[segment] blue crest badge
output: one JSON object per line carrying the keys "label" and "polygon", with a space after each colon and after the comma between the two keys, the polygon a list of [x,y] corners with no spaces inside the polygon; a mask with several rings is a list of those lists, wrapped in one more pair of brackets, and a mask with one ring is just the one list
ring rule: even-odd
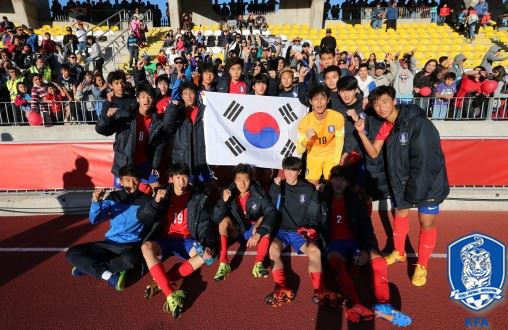
{"label": "blue crest badge", "polygon": [[478,311],[484,309],[496,300],[500,300],[505,280],[506,262],[506,249],[504,244],[488,236],[479,233],[475,233],[459,239],[452,243],[448,247],[448,276],[452,291],[450,297],[455,300],[459,301],[469,308]]}
{"label": "blue crest badge", "polygon": [[406,145],[408,142],[408,133],[406,132],[401,132],[399,136],[399,140],[401,144],[402,145]]}
{"label": "blue crest badge", "polygon": [[335,125],[329,125],[328,128],[328,132],[331,133],[335,133],[336,128]]}

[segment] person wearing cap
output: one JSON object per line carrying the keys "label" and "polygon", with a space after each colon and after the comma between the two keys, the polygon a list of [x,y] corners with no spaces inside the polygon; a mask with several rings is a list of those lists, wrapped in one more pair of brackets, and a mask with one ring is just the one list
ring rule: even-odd
{"label": "person wearing cap", "polygon": [[72,28],[69,25],[66,29],[67,34],[64,36],[63,41],[64,50],[67,52],[75,53],[77,51],[78,47],[78,41],[77,36],[73,34]]}
{"label": "person wearing cap", "polygon": [[[377,87],[382,86],[391,86],[395,78],[394,72],[398,71],[395,63],[391,54],[387,54],[386,58],[386,62],[378,62],[375,67],[374,78]],[[387,62],[389,66],[389,71],[387,70]]]}
{"label": "person wearing cap", "polygon": [[300,37],[296,37],[293,39],[292,50],[294,50],[300,52],[302,52],[301,38]]}
{"label": "person wearing cap", "polygon": [[337,46],[335,37],[332,36],[332,32],[330,28],[327,28],[326,31],[326,36],[322,38],[321,42],[320,43],[320,47],[321,49],[326,48],[330,48],[335,50]]}
{"label": "person wearing cap", "polygon": [[178,57],[174,59],[175,69],[169,77],[170,79],[170,87],[172,90],[172,94],[171,96],[172,100],[179,101],[181,100],[181,96],[180,85],[185,81],[191,81],[192,77],[192,67],[184,57]]}
{"label": "person wearing cap", "polygon": [[16,31],[15,36],[19,38],[22,42],[23,43],[25,43],[28,36],[25,32],[23,28],[24,27],[18,26],[16,29]]}

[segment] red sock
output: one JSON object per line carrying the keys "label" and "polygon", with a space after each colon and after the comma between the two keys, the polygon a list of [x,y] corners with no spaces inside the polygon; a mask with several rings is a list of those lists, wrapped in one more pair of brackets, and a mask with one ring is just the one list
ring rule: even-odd
{"label": "red sock", "polygon": [[186,277],[193,273],[194,270],[192,266],[188,260],[183,262],[181,262],[179,267],[175,268],[172,272],[171,271],[168,277],[169,277],[170,281],[177,281],[184,277]]}
{"label": "red sock", "polygon": [[359,298],[353,281],[347,269],[347,265],[342,259],[338,258],[333,258],[330,262],[331,268],[335,271],[337,283],[338,283],[340,287],[343,294],[349,299],[350,299],[353,305],[361,303]]}
{"label": "red sock", "polygon": [[323,291],[324,289],[324,284],[323,286],[324,279],[323,281],[323,276],[322,272],[311,272],[310,275],[313,289],[315,290],[313,291]]}
{"label": "red sock", "polygon": [[223,263],[228,263],[227,251],[228,245],[228,236],[224,235],[220,235],[221,243],[220,258],[220,262]]}
{"label": "red sock", "polygon": [[272,270],[272,274],[275,284],[281,287],[286,287],[286,280],[285,276],[284,269],[275,269],[277,270]]}
{"label": "red sock", "polygon": [[262,237],[258,243],[257,248],[257,254],[255,259],[256,263],[259,262],[263,262],[267,254],[269,247],[270,243],[270,239],[268,235],[266,235]]}
{"label": "red sock", "polygon": [[409,219],[406,217],[395,216],[393,228],[393,235],[395,251],[396,249],[402,257],[405,255],[405,243],[406,239],[409,229]]}
{"label": "red sock", "polygon": [[372,273],[373,278],[374,292],[377,302],[384,304],[389,303],[390,297],[389,291],[388,276],[388,267],[385,258],[381,257],[377,257],[371,261]]}
{"label": "red sock", "polygon": [[418,250],[418,263],[427,268],[428,261],[435,247],[437,238],[437,232],[436,228],[430,228],[428,229],[422,229],[420,230]]}
{"label": "red sock", "polygon": [[149,271],[156,283],[166,296],[168,296],[172,294],[173,293],[173,289],[171,287],[170,282],[166,275],[163,264],[161,263],[157,263],[149,269]]}

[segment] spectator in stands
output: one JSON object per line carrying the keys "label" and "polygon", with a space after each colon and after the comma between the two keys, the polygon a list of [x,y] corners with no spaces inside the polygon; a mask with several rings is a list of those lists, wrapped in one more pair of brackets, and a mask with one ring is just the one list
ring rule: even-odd
{"label": "spectator in stands", "polygon": [[[395,78],[395,74],[397,67],[393,59],[392,54],[387,54],[386,58],[387,62],[378,62],[376,65],[375,72],[373,77],[376,82],[376,87],[383,86],[391,86]],[[387,63],[389,66],[389,70],[387,70]]]}
{"label": "spectator in stands", "polygon": [[14,59],[15,66],[19,69],[23,71],[28,70],[32,64],[34,60],[34,56],[31,50],[31,48],[28,44],[24,44],[21,52],[15,54]]}
{"label": "spectator in stands", "polygon": [[451,14],[451,11],[447,3],[444,3],[442,7],[440,8],[439,12],[439,16],[437,24],[440,25],[444,25],[446,21]]}
{"label": "spectator in stands", "polygon": [[202,91],[216,91],[215,80],[217,76],[217,69],[212,63],[206,62],[200,65],[199,71],[200,77],[198,86],[198,90],[200,97]]}
{"label": "spectator in stands", "polygon": [[460,80],[464,73],[464,64],[467,60],[465,56],[461,53],[460,53],[455,56],[453,63],[449,69],[449,72],[453,72],[456,76],[457,81],[457,85],[460,85]]}
{"label": "spectator in stands", "polygon": [[180,53],[180,52],[185,50],[185,43],[182,36],[180,35],[178,35],[175,43],[175,47],[177,52]]}
{"label": "spectator in stands", "polygon": [[86,70],[88,70],[90,64],[93,64],[93,72],[102,72],[102,66],[104,62],[103,56],[101,50],[101,49],[94,36],[87,36],[86,40],[89,47],[89,56],[86,61],[85,66]]}
{"label": "spectator in stands", "polygon": [[21,43],[26,43],[26,39],[28,38],[28,34],[24,31],[23,27],[19,26],[21,27],[17,27],[16,30],[15,36],[20,39]]}
{"label": "spectator in stands", "polygon": [[485,29],[487,27],[492,26],[494,30],[495,29],[497,24],[493,19],[492,21],[491,13],[488,11],[487,11],[480,21],[480,26]]}
{"label": "spectator in stands", "polygon": [[26,44],[30,46],[31,48],[32,53],[35,53],[37,50],[39,46],[39,38],[37,34],[35,33],[33,28],[29,28],[28,31],[29,31],[29,35],[26,41]]}
{"label": "spectator in stands", "polygon": [[334,51],[337,47],[336,41],[335,37],[332,36],[332,31],[329,27],[327,30],[326,28],[326,33],[325,37],[323,37],[320,43],[320,47],[321,49],[326,48],[334,49]]}
{"label": "spectator in stands", "polygon": [[431,100],[427,97],[430,95],[424,95],[420,94],[422,88],[427,87],[433,92],[435,86],[438,82],[436,70],[438,63],[435,59],[429,59],[426,63],[423,69],[415,74],[413,85],[414,96],[418,98],[417,103],[422,109],[429,110]]}
{"label": "spectator in stands", "polygon": [[7,16],[3,16],[2,19],[4,20],[0,23],[0,27],[6,30],[14,30],[15,26],[13,22],[9,21]]}
{"label": "spectator in stands", "polygon": [[108,85],[105,80],[101,73],[96,73],[94,76],[94,83],[92,87],[92,93],[95,101],[95,111],[98,117],[101,115],[103,104],[106,101],[108,90],[109,92]]}
{"label": "spectator in stands", "polygon": [[175,42],[175,37],[172,29],[170,29],[167,34],[166,34],[164,38],[164,42],[163,46],[164,48],[173,47]]}
{"label": "spectator in stands", "polygon": [[171,100],[171,96],[169,88],[169,80],[167,74],[163,74],[158,76],[155,82],[156,86],[155,107],[158,117],[162,120],[165,112],[168,107]]}
{"label": "spectator in stands", "polygon": [[379,2],[377,2],[376,7],[372,12],[371,25],[374,29],[379,29],[382,27],[383,21],[385,14],[384,10],[381,7],[381,3]]}
{"label": "spectator in stands", "polygon": [[84,68],[78,63],[76,54],[68,54],[67,59],[67,63],[69,66],[71,74],[75,79],[77,82],[81,82],[83,78]]}
{"label": "spectator in stands", "polygon": [[395,64],[397,64],[397,69],[394,73],[395,79],[394,77],[393,86],[396,92],[396,98],[400,105],[404,103],[408,104],[413,102],[414,82],[414,76],[416,72],[416,60],[414,56],[414,50],[412,52],[403,56],[401,60],[395,59]]}
{"label": "spectator in stands", "polygon": [[398,13],[397,2],[394,0],[392,0],[390,5],[391,6],[386,9],[385,15],[387,19],[386,22],[386,32],[391,28],[396,31],[397,27],[397,21]]}
{"label": "spectator in stands", "polygon": [[354,77],[357,79],[358,85],[359,90],[362,92],[364,98],[368,98],[368,96],[372,90],[376,87],[376,84],[374,80],[368,73],[368,67],[367,63],[361,63],[358,68],[357,75]]}
{"label": "spectator in stands", "polygon": [[66,29],[67,33],[64,37],[63,40],[63,44],[65,48],[65,52],[72,53],[76,53],[78,49],[78,40],[76,35],[74,35],[71,27],[67,27]]}
{"label": "spectator in stands", "polygon": [[248,17],[246,21],[247,25],[247,27],[251,33],[252,35],[255,25],[255,17],[253,13],[249,13]]}
{"label": "spectator in stands", "polygon": [[[62,120],[62,110],[64,105],[62,101],[65,99],[65,95],[63,91],[59,86],[52,83],[47,83],[47,92],[43,100],[44,102],[48,104],[49,110],[49,122],[47,120],[46,123],[54,123]],[[72,118],[70,112],[70,108],[68,104],[66,104],[66,109],[64,117],[64,121],[75,120],[75,118]]]}
{"label": "spectator in stands", "polygon": [[94,82],[94,77],[92,71],[86,71],[84,74],[84,78],[82,82],[78,85],[76,89],[75,100],[80,102],[81,111],[78,111],[78,120],[84,120],[88,122],[93,121],[94,117],[93,113],[95,112],[96,108],[94,103],[95,99],[93,92]]}
{"label": "spectator in stands", "polygon": [[[478,21],[481,21],[484,15],[485,16],[486,15],[489,9],[488,3],[484,0],[479,0],[477,4],[474,7],[474,9],[476,13],[478,16]],[[479,25],[477,25],[476,28],[475,33],[478,33],[479,27]]]}
{"label": "spectator in stands", "polygon": [[465,19],[465,25],[466,39],[470,42],[472,42],[475,38],[476,29],[478,25],[480,20],[478,15],[477,15],[476,11],[473,7],[469,7],[468,10],[468,14]]}
{"label": "spectator in stands", "polygon": [[14,101],[15,105],[21,110],[24,115],[26,120],[28,118],[28,114],[31,110],[31,105],[30,107],[31,99],[31,95],[28,88],[27,84],[24,82],[18,82],[17,87],[17,93],[16,97]]}
{"label": "spectator in stands", "polygon": [[133,33],[140,41],[142,40],[141,27],[141,26],[138,15],[133,15],[132,19],[129,25],[129,31]]}
{"label": "spectator in stands", "polygon": [[73,101],[76,94],[77,84],[78,86],[78,82],[71,74],[70,67],[67,63],[61,64],[60,73],[57,79],[58,86],[62,89],[66,96],[69,101]]}
{"label": "spectator in stands", "polygon": [[353,53],[352,60],[349,66],[349,71],[352,72],[353,75],[356,75],[358,71],[359,67],[362,62],[362,59],[359,53],[358,52],[354,52],[356,53]]}
{"label": "spectator in stands", "polygon": [[492,45],[484,56],[480,66],[484,67],[488,73],[492,72],[492,69],[494,62],[499,61],[503,61],[507,59],[508,59],[508,56],[502,57],[499,53],[501,49],[498,45]]}
{"label": "spectator in stands", "polygon": [[139,45],[140,41],[139,40],[133,31],[129,31],[129,37],[128,35],[127,45],[129,53],[129,67],[133,68],[133,65],[137,63],[139,59]]}
{"label": "spectator in stands", "polygon": [[86,26],[86,29],[83,23],[84,22],[78,22],[77,25],[76,32],[76,36],[78,40],[78,45],[77,49],[79,53],[80,54],[84,52],[87,48],[87,41],[86,43],[87,35],[87,30],[89,27],[89,25]]}
{"label": "spectator in stands", "polygon": [[7,70],[9,77],[9,78],[6,83],[7,88],[9,92],[11,102],[15,102],[14,101],[18,92],[17,87],[18,83],[23,82],[25,81],[24,77],[20,75],[20,71],[16,68],[12,67]]}
{"label": "spectator in stands", "polygon": [[487,72],[484,67],[479,66],[471,70],[464,73],[461,80],[459,88],[457,92],[457,98],[456,105],[455,118],[472,118],[476,115],[480,115],[480,111],[475,112],[472,108],[472,104],[473,102],[470,98],[464,99],[466,97],[475,97],[480,96],[481,92],[481,86],[483,82],[487,79]]}
{"label": "spectator in stands", "polygon": [[508,118],[507,100],[508,98],[508,76],[504,67],[500,65],[493,68],[492,73],[493,79],[497,81],[498,85],[493,95],[494,98],[492,106],[493,113],[492,117],[496,119],[502,119]]}
{"label": "spectator in stands", "polygon": [[56,44],[51,38],[51,34],[48,32],[47,31],[44,35],[44,39],[41,44],[40,47],[46,52],[48,56],[50,56],[55,52],[56,48]]}
{"label": "spectator in stands", "polygon": [[39,57],[35,59],[35,64],[28,70],[30,75],[33,77],[34,74],[39,73],[43,81],[40,82],[42,83],[48,83],[52,81],[52,75],[51,68],[47,65],[45,63],[43,57]]}
{"label": "spectator in stands", "polygon": [[375,53],[371,53],[369,56],[369,57],[366,62],[368,67],[369,73],[370,75],[374,75],[375,68],[377,61],[376,55]]}
{"label": "spectator in stands", "polygon": [[30,104],[31,102],[31,111],[40,112],[43,116],[46,122],[50,122],[49,114],[47,114],[47,105],[43,101],[46,95],[46,90],[44,87],[42,76],[38,73],[34,73],[32,76],[32,80],[31,99]]}
{"label": "spectator in stands", "polygon": [[444,77],[444,81],[438,84],[436,88],[434,96],[435,96],[436,100],[435,100],[432,112],[432,119],[443,119],[447,118],[450,108],[451,103],[450,101],[454,96],[457,91],[456,81],[456,75],[452,72],[448,72]]}

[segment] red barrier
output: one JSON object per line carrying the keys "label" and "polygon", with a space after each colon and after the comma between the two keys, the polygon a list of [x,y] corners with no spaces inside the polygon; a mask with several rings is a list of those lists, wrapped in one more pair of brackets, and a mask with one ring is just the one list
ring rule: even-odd
{"label": "red barrier", "polygon": [[[113,178],[111,173],[112,155],[112,142],[57,142],[55,143],[20,144],[0,144],[0,152],[3,162],[0,174],[0,190],[33,190],[71,188],[89,189],[95,187],[112,187]],[[508,185],[508,139],[481,139],[453,140],[441,140],[446,159],[449,179],[451,185]]]}

